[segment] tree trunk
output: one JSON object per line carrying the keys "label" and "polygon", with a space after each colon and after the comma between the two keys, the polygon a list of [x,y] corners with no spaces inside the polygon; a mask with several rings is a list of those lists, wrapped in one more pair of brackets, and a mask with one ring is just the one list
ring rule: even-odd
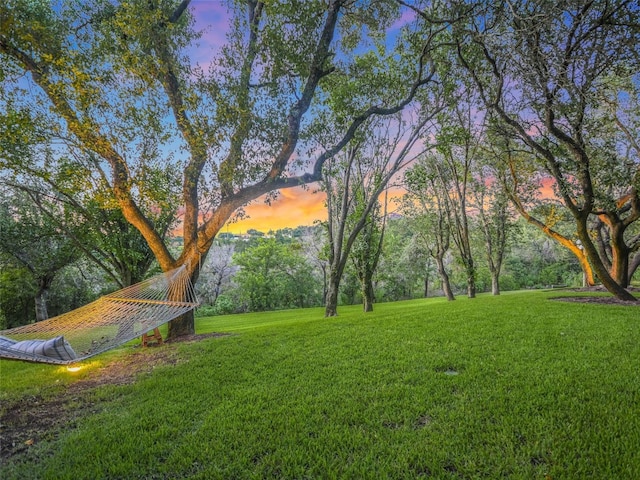
{"label": "tree trunk", "polygon": [[[580,255],[576,255],[583,273],[583,277],[585,285],[590,287],[595,286],[595,279],[593,274],[593,270],[590,265],[587,256],[582,253]],[[575,254],[571,249],[570,251]]]}
{"label": "tree trunk", "polygon": [[36,321],[40,321],[48,319],[47,299],[48,297],[48,288],[40,286],[36,294],[35,299],[35,305]]}
{"label": "tree trunk", "polygon": [[635,297],[613,279],[599,257],[598,252],[590,237],[586,224],[585,218],[576,218],[577,230],[578,235],[584,247],[587,256],[591,262],[594,271],[606,289],[617,298],[624,301],[638,301]]}
{"label": "tree trunk", "polygon": [[327,291],[326,301],[325,306],[325,317],[333,317],[337,316],[338,293],[339,285],[338,281],[334,281],[333,275],[330,275],[329,280]]}
{"label": "tree trunk", "polygon": [[47,305],[48,295],[50,288],[54,278],[53,275],[45,274],[42,277],[38,278],[38,290],[35,296],[35,305],[36,321],[41,321],[49,318]]}
{"label": "tree trunk", "polygon": [[174,339],[178,337],[183,336],[191,335],[195,334],[195,322],[194,311],[192,310],[169,322],[168,329],[167,339]]}
{"label": "tree trunk", "polygon": [[442,282],[442,287],[445,295],[450,302],[456,299],[452,291],[450,283],[449,277],[444,266],[444,262],[442,258],[436,258],[438,272]]}
{"label": "tree trunk", "polygon": [[326,305],[327,296],[328,290],[327,273],[326,268],[323,264],[321,267],[323,276],[323,281],[322,300],[322,304]]}
{"label": "tree trunk", "polygon": [[640,266],[640,251],[635,254],[635,256],[630,260],[629,264],[627,277],[628,281],[627,287],[628,285],[630,287],[633,276]]}
{"label": "tree trunk", "polygon": [[363,308],[364,312],[372,312],[375,299],[375,295],[371,275],[367,274],[363,280],[363,292],[362,290],[363,298]]}
{"label": "tree trunk", "polygon": [[491,271],[492,291],[492,295],[500,295],[499,277],[499,273],[496,271]]}
{"label": "tree trunk", "polygon": [[609,225],[611,232],[611,239],[610,237],[612,255],[611,274],[616,283],[623,287],[627,287],[630,282],[628,275],[630,249],[626,244],[624,238],[624,229],[620,223],[618,223]]}
{"label": "tree trunk", "polygon": [[428,297],[429,287],[429,276],[428,272],[425,276],[424,281],[424,290],[423,294],[424,298],[426,298]]}
{"label": "tree trunk", "polygon": [[470,257],[466,265],[467,279],[467,292],[468,298],[476,298],[476,287],[475,272],[475,268],[473,264],[473,261]]}
{"label": "tree trunk", "polygon": [[[171,340],[183,336],[191,335],[195,334],[195,321],[194,310],[191,310],[169,322],[168,327],[167,340]],[[206,257],[206,253],[202,255],[194,250],[195,253],[185,259],[182,265],[187,265],[192,285],[195,287],[200,271],[200,266],[205,263]],[[177,301],[184,301],[185,299],[181,297],[185,292],[176,290],[175,295]]]}

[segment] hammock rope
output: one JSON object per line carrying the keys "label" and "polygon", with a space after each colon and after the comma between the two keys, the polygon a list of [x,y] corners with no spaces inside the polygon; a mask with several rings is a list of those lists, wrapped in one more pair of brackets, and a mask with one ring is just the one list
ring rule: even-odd
{"label": "hammock rope", "polygon": [[4,358],[62,365],[79,362],[121,345],[142,335],[196,308],[199,304],[186,265],[152,277],[139,283],[104,296],[93,302],[70,312],[42,321],[6,330],[0,331],[0,358]]}

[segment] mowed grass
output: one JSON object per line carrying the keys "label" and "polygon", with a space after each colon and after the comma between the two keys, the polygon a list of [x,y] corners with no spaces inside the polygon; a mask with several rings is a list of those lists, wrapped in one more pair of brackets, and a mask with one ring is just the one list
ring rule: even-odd
{"label": "mowed grass", "polygon": [[[341,307],[338,318],[324,319],[320,309],[206,318],[198,321],[199,332],[229,332],[235,335],[164,347],[175,349],[180,361],[175,365],[160,366],[131,385],[100,387],[97,412],[83,417],[57,437],[39,443],[1,467],[0,478],[97,479],[101,478],[196,479],[328,478],[541,479],[640,479],[640,308],[550,301],[558,292],[525,292],[451,302],[434,299],[376,305],[373,313],[364,315],[358,307]],[[2,361],[2,398],[15,400],[36,390],[55,395],[78,378],[56,367]],[[110,353],[111,358],[130,354],[130,347]]]}

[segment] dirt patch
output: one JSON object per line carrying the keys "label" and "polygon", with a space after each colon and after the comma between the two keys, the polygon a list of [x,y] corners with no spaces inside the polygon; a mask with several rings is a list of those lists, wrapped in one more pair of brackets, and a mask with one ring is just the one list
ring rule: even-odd
{"label": "dirt patch", "polygon": [[[550,299],[552,300],[581,303],[591,303],[617,305],[634,307],[640,307],[640,301],[624,301],[611,296],[558,296]],[[594,286],[596,287],[591,287],[576,289],[571,289],[568,291],[577,292],[598,292],[607,293],[607,290],[601,286]],[[630,287],[626,289],[639,299],[640,288],[634,287]]]}
{"label": "dirt patch", "polygon": [[[49,440],[57,437],[61,431],[74,427],[79,419],[99,411],[101,407],[91,394],[96,388],[106,385],[124,385],[134,383],[139,376],[150,372],[159,365],[176,365],[179,361],[175,348],[152,345],[146,348],[140,348],[118,360],[114,360],[91,372],[86,377],[71,384],[53,398],[44,398],[40,396],[27,396],[9,405],[3,406],[0,422],[0,464],[6,463],[7,459],[25,452],[33,445],[43,440]],[[185,336],[166,343],[193,342],[206,338],[222,336],[227,334],[210,333],[206,334]]]}
{"label": "dirt patch", "polygon": [[626,306],[633,307],[640,307],[640,301],[626,301],[620,300],[614,297],[555,297],[550,300],[564,301],[568,302],[583,303],[588,303],[605,304]]}

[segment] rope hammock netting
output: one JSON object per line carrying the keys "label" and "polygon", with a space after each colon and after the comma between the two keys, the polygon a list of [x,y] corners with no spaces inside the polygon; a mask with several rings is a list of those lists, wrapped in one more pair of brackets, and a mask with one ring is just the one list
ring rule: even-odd
{"label": "rope hammock netting", "polygon": [[121,345],[142,335],[164,324],[197,307],[198,303],[194,288],[187,268],[184,266],[152,277],[139,283],[102,297],[87,305],[50,319],[6,330],[0,331],[0,358],[5,358],[35,362],[65,365],[81,361]]}

